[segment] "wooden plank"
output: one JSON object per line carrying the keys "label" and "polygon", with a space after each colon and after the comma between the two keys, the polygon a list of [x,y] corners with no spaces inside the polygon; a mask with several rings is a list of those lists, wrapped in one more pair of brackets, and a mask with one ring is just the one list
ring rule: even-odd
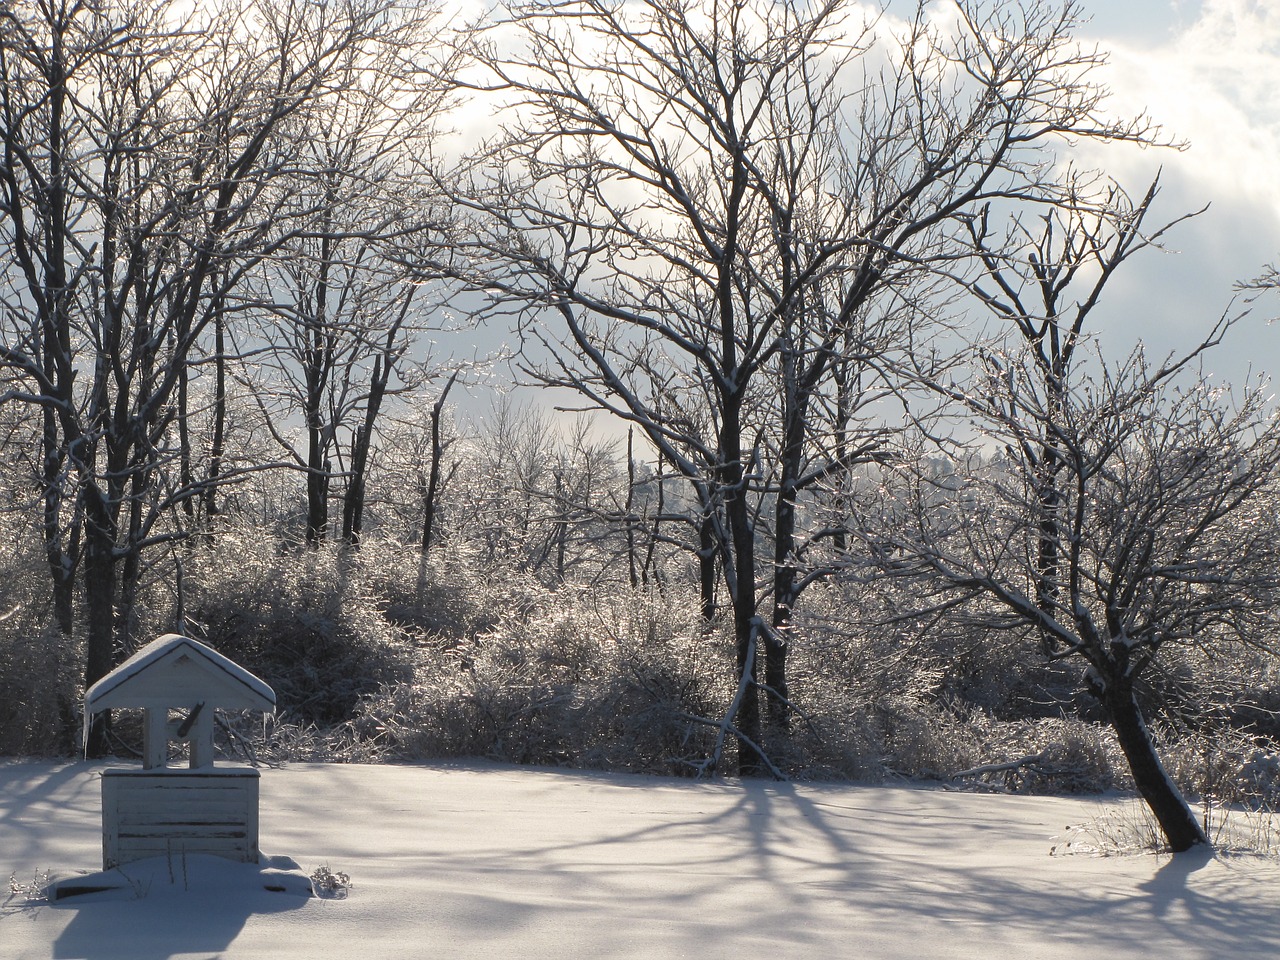
{"label": "wooden plank", "polygon": [[202,822],[215,823],[246,822],[248,811],[246,807],[241,806],[236,808],[210,809],[204,808],[188,810],[161,810],[145,812],[125,810],[119,811],[116,820],[121,828],[144,826],[150,823],[160,824]]}
{"label": "wooden plank", "polygon": [[122,809],[139,810],[146,812],[159,812],[165,810],[223,809],[228,810],[245,808],[254,802],[252,796],[231,796],[223,795],[194,797],[188,800],[180,799],[176,801],[166,800],[164,796],[151,796],[135,797],[125,794],[123,798]]}
{"label": "wooden plank", "polygon": [[107,771],[103,778],[104,867],[110,867],[153,856],[206,853],[254,863],[258,858],[258,808],[259,778],[255,770],[245,770],[233,775],[209,775],[210,771],[172,771],[160,774]]}
{"label": "wooden plank", "polygon": [[221,800],[240,797],[250,798],[257,795],[257,791],[247,784],[230,788],[207,787],[191,789],[176,788],[171,789],[160,786],[149,786],[141,788],[129,788],[119,791],[118,796],[127,797],[132,802],[149,802],[158,798],[168,798],[168,802],[177,804],[185,803]]}
{"label": "wooden plank", "polygon": [[261,779],[256,770],[240,768],[211,767],[193,770],[184,768],[167,768],[162,771],[140,769],[112,769],[104,771],[103,776],[123,782],[150,783],[166,783],[175,787],[226,782],[254,781]]}
{"label": "wooden plank", "polygon": [[257,803],[258,790],[214,791],[169,791],[157,789],[141,791],[113,791],[113,798],[120,806],[135,809],[183,809],[207,805],[236,805],[247,806]]}
{"label": "wooden plank", "polygon": [[250,798],[257,795],[257,790],[248,783],[225,787],[169,788],[163,786],[127,787],[117,792],[119,796],[128,797],[131,802],[148,802],[157,798],[167,798],[170,803],[213,801],[239,797]]}
{"label": "wooden plank", "polygon": [[212,826],[196,824],[169,825],[150,827],[144,830],[120,830],[118,836],[122,842],[129,840],[160,840],[180,838],[211,841],[234,840],[245,841],[248,834],[242,825],[238,827],[233,825]]}
{"label": "wooden plank", "polygon": [[243,825],[247,823],[246,810],[235,813],[207,814],[197,811],[182,813],[163,814],[152,817],[121,815],[116,818],[116,827],[120,830],[137,830],[146,829],[149,825],[162,826],[205,823],[211,825],[219,825],[234,824]]}
{"label": "wooden plank", "polygon": [[139,860],[154,857],[172,857],[177,858],[190,855],[211,855],[242,862],[256,862],[247,858],[243,841],[232,841],[222,844],[212,841],[175,840],[170,842],[142,841],[125,840],[119,849],[119,859],[110,866],[120,866]]}
{"label": "wooden plank", "polygon": [[181,857],[200,855],[218,856],[239,862],[245,862],[242,857],[237,855],[238,851],[226,850],[181,850],[174,848],[139,847],[135,849],[131,848],[122,851],[123,859],[116,866],[123,866],[144,859],[156,857],[171,858],[175,861],[180,861]]}
{"label": "wooden plank", "polygon": [[252,790],[220,791],[169,791],[156,789],[143,791],[123,791],[117,794],[122,802],[141,807],[155,806],[184,807],[206,804],[217,804],[238,803],[243,805],[251,803],[256,799],[257,791]]}

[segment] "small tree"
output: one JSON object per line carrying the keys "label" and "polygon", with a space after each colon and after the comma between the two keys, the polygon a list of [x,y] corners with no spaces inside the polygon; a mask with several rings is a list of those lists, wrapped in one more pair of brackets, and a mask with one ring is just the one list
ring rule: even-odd
{"label": "small tree", "polygon": [[1139,702],[1143,682],[1170,644],[1262,643],[1273,624],[1280,552],[1266,506],[1280,467],[1280,422],[1262,385],[1247,386],[1238,397],[1203,382],[1196,362],[1233,324],[1225,317],[1190,354],[1152,364],[1140,346],[1121,363],[1101,357],[1084,324],[1117,266],[1163,231],[1144,237],[1139,228],[1155,193],[1155,186],[1132,207],[1118,190],[1105,210],[1061,211],[1045,218],[1041,233],[1023,232],[1022,257],[995,256],[988,246],[985,219],[974,220],[972,236],[986,269],[971,289],[1014,329],[1010,338],[976,351],[977,368],[969,383],[931,383],[979,433],[980,446],[952,470],[934,470],[918,448],[863,506],[864,541],[878,570],[912,582],[921,601],[914,613],[946,611],[990,628],[1035,633],[1050,658],[1084,661],[1085,685],[1103,707],[1131,769],[1136,786],[1175,852],[1209,841],[1163,767]]}

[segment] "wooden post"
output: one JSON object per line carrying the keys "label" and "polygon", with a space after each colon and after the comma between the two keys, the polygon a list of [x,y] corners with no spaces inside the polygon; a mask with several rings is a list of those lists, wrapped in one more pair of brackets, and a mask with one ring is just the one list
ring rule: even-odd
{"label": "wooden post", "polygon": [[169,740],[167,729],[167,709],[148,708],[143,710],[144,716],[144,729],[143,762],[144,769],[161,769],[167,766],[167,748]]}

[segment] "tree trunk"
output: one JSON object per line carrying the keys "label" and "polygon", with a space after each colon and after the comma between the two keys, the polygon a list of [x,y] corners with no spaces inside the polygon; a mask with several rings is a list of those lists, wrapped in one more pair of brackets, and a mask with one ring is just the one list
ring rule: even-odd
{"label": "tree trunk", "polygon": [[[190,431],[189,380],[190,368],[188,362],[179,364],[176,397],[176,423],[179,439],[179,472],[181,489],[189,492],[195,489],[193,458]],[[197,504],[192,496],[188,495],[182,499],[181,508],[186,516],[189,528],[195,524]]]}
{"label": "tree trunk", "polygon": [[699,524],[699,547],[698,551],[701,606],[701,613],[704,624],[708,624],[713,621],[717,613],[716,596],[716,581],[717,569],[716,562],[718,550],[711,516],[705,516]]}
{"label": "tree trunk", "polygon": [[640,578],[636,553],[635,521],[634,512],[636,480],[636,465],[634,457],[634,429],[629,427],[627,437],[627,491],[624,509],[625,535],[628,561],[629,581],[633,591],[639,586]]}
{"label": "tree trunk", "polygon": [[796,598],[796,582],[797,572],[794,561],[795,506],[786,494],[784,481],[784,491],[777,506],[774,588],[774,601],[772,617],[772,629],[764,638],[767,721],[770,727],[780,733],[785,733],[789,726],[789,693],[787,671],[788,641],[792,612]]}
{"label": "tree trunk", "polygon": [[[1062,454],[1052,442],[1046,441],[1041,446],[1039,463],[1036,474],[1035,504],[1038,516],[1038,540],[1035,590],[1037,605],[1047,618],[1059,617],[1059,556],[1061,540],[1059,521],[1062,499],[1058,486],[1062,462]],[[1056,653],[1060,646],[1048,631],[1041,629],[1041,645],[1046,654]],[[1062,402],[1055,389],[1051,395],[1051,408],[1056,419],[1061,417]]]}
{"label": "tree trunk", "polygon": [[366,493],[366,472],[371,439],[370,440],[372,415],[367,422],[357,430],[352,448],[350,474],[343,501],[342,542],[348,548],[357,548],[362,534],[363,522],[363,515]]}
{"label": "tree trunk", "polygon": [[438,511],[438,503],[441,487],[441,471],[445,445],[442,435],[441,421],[447,396],[458,376],[456,370],[451,376],[431,410],[430,418],[431,430],[431,452],[428,474],[425,484],[419,483],[423,512],[417,590],[417,600],[420,608],[423,603],[426,586],[429,553],[433,542]]}
{"label": "tree trunk", "polygon": [[368,462],[373,436],[394,366],[394,341],[410,301],[406,300],[400,319],[388,333],[383,355],[376,359],[370,382],[369,396],[366,405],[364,425],[357,430],[351,456],[350,478],[343,506],[343,543],[350,547],[357,547],[363,530],[363,513],[365,505]]}
{"label": "tree trunk", "polygon": [[130,651],[137,628],[136,619],[136,606],[142,571],[141,543],[143,505],[149,483],[145,467],[138,465],[132,479],[127,518],[128,532],[124,542],[122,554],[116,558],[119,570],[117,594],[118,600],[115,619],[116,629],[116,648],[125,652]]}
{"label": "tree trunk", "polygon": [[757,627],[754,609],[754,597],[741,595],[734,598],[737,676],[740,681],[745,677],[745,688],[734,721],[738,736],[738,775],[743,777],[764,775],[768,769],[759,748],[762,742],[757,662],[758,645],[755,641]]}
{"label": "tree trunk", "polygon": [[224,451],[227,409],[225,325],[221,310],[215,312],[213,317],[215,344],[215,387],[213,417],[213,429],[206,480],[203,495],[205,523],[207,533],[212,534],[219,511],[217,495]]}
{"label": "tree trunk", "polygon": [[660,526],[665,508],[665,485],[663,471],[664,461],[660,454],[657,460],[655,483],[656,483],[656,499],[652,527],[646,547],[644,561],[642,567],[642,583],[647,586],[651,577],[661,591],[663,582],[655,563],[655,554],[660,534]]}
{"label": "tree trunk", "polygon": [[[755,572],[755,540],[749,501],[746,495],[746,473],[736,431],[732,431],[730,442],[726,443],[726,464],[723,470],[724,507],[733,553],[726,561],[726,568],[731,570],[730,597],[733,609],[736,658],[735,679],[745,686],[734,721],[738,734],[738,775],[743,776],[758,776],[765,773],[767,768],[760,750],[762,741],[758,678],[758,633]],[[729,414],[726,421],[736,422]]]}
{"label": "tree trunk", "polygon": [[[86,489],[84,498],[86,514],[85,534],[84,577],[87,634],[84,682],[86,690],[110,671],[113,665],[115,578],[115,533],[109,510],[101,492],[90,486]],[[108,750],[107,734],[109,727],[109,715],[103,712],[95,717],[90,726],[86,752],[89,757],[105,756]]]}
{"label": "tree trunk", "polygon": [[328,496],[331,477],[330,472],[329,450],[334,437],[334,426],[324,420],[324,402],[329,351],[325,336],[318,330],[309,331],[312,339],[309,343],[305,373],[306,391],[304,415],[308,440],[306,486],[306,543],[314,548],[326,537],[328,523]]}
{"label": "tree trunk", "polygon": [[797,598],[796,529],[796,510],[797,490],[802,464],[804,435],[805,395],[795,383],[796,362],[790,358],[785,364],[789,371],[784,399],[784,446],[781,457],[779,487],[774,513],[775,519],[772,629],[764,638],[767,719],[770,727],[784,734],[789,724],[787,664],[788,638],[793,608]]}
{"label": "tree trunk", "polygon": [[311,429],[310,434],[307,480],[307,506],[306,539],[309,546],[318,546],[325,536],[328,523],[328,495],[330,475],[330,461],[324,457],[319,429]]}
{"label": "tree trunk", "polygon": [[445,446],[442,436],[441,420],[447,396],[457,378],[457,371],[449,379],[436,402],[433,404],[430,417],[431,429],[431,455],[428,478],[423,497],[423,515],[421,547],[424,562],[432,544],[434,527],[438,511],[438,501],[440,490],[441,470]]}
{"label": "tree trunk", "polygon": [[59,455],[56,423],[52,411],[46,408],[43,414],[44,422],[43,531],[47,566],[51,575],[54,618],[62,637],[71,638],[74,622],[74,586],[78,546],[75,526],[70,532],[63,529],[61,511],[66,484],[62,474],[63,458]]}
{"label": "tree trunk", "polygon": [[770,728],[778,733],[785,734],[790,726],[789,688],[787,666],[789,647],[787,640],[791,617],[791,599],[775,604],[773,615],[773,630],[764,639],[767,722]]}
{"label": "tree trunk", "polygon": [[1153,813],[1172,851],[1178,853],[1209,842],[1201,826],[1178,789],[1166,772],[1159,758],[1132,688],[1132,682],[1117,681],[1109,686],[1104,695],[1112,726],[1128,762],[1138,791]]}

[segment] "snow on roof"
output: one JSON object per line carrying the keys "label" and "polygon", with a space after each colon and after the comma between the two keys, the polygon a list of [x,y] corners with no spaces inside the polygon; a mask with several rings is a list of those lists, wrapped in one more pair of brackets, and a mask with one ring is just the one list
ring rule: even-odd
{"label": "snow on roof", "polygon": [[84,707],[86,718],[102,710],[115,707],[180,707],[203,701],[210,708],[274,710],[276,700],[274,692],[268,684],[208,646],[186,636],[167,634],[145,646],[111,672],[92,685],[86,693]]}

